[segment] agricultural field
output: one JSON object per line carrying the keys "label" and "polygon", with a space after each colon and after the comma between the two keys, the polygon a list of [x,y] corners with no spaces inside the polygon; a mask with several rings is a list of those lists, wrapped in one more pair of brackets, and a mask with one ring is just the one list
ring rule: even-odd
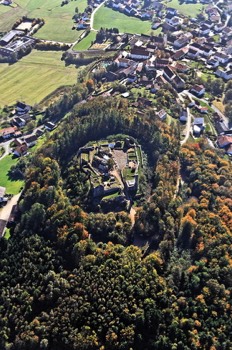
{"label": "agricultural field", "polygon": [[25,15],[31,18],[43,18],[45,21],[45,25],[34,35],[38,38],[70,43],[75,42],[83,31],[72,30],[73,22],[72,17],[75,13],[75,9],[77,6],[81,13],[87,5],[87,0],[70,1],[68,4],[61,7],[61,0],[18,0],[17,3],[18,6],[14,8],[0,5],[0,32],[6,31],[10,29],[16,20]]}
{"label": "agricultural field", "polygon": [[124,14],[118,12],[104,6],[102,6],[96,13],[94,17],[94,26],[93,24],[94,29],[99,29],[102,27],[106,28],[110,28],[114,27],[119,29],[119,32],[129,33],[136,34],[134,33],[142,34],[140,33],[146,34],[150,34],[152,30],[153,32],[159,32],[161,29],[157,31],[154,31],[151,28],[151,22],[149,21],[141,21],[140,19],[133,17],[129,17]]}
{"label": "agricultural field", "polygon": [[12,194],[14,195],[19,193],[22,186],[23,186],[24,182],[25,181],[20,180],[16,180],[16,181],[10,179],[8,173],[11,167],[17,163],[18,159],[16,158],[12,159],[12,157],[13,156],[9,155],[0,160],[0,186],[6,187],[6,191],[8,194]]}
{"label": "agricultural field", "polygon": [[171,7],[176,9],[181,13],[187,16],[195,17],[202,11],[204,7],[202,4],[198,3],[193,3],[195,4],[187,3],[189,4],[183,3],[181,4],[179,0],[172,0],[167,3],[168,7]]}
{"label": "agricultural field", "polygon": [[12,65],[4,64],[0,64],[0,74],[1,78],[0,91],[0,107],[13,104],[18,100],[22,100],[32,105],[38,103],[54,90],[63,85],[71,85],[75,83],[77,79],[77,70],[72,64],[67,68],[62,60],[61,62],[61,53],[59,52],[40,51],[34,50],[30,55],[26,56],[16,63]]}

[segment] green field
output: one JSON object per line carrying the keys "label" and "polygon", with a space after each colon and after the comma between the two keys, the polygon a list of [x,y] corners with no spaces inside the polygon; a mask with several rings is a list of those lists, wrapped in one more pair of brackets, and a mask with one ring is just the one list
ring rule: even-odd
{"label": "green field", "polygon": [[77,79],[77,69],[72,65],[66,68],[63,61],[60,60],[61,52],[38,51],[34,50],[30,55],[26,56],[15,64],[11,65],[5,64],[0,64],[0,74],[1,78],[0,91],[0,107],[12,104],[18,100],[23,100],[32,105],[39,102],[49,94],[62,85],[71,85],[75,83]]}
{"label": "green field", "polygon": [[172,0],[166,4],[168,5],[166,6],[171,7],[177,9],[179,12],[187,16],[195,17],[201,12],[204,7],[203,5],[198,3],[194,4],[185,4],[187,3],[180,4],[179,0]]}
{"label": "green field", "polygon": [[94,41],[95,41],[96,37],[96,32],[91,31],[87,36],[73,47],[73,50],[86,50],[91,46],[91,42]]}
{"label": "green field", "polygon": [[141,21],[140,19],[133,17],[129,17],[123,14],[106,7],[102,6],[96,13],[94,17],[94,26],[93,24],[94,29],[99,29],[102,27],[106,28],[110,28],[115,27],[119,29],[119,32],[130,33],[134,34],[136,33],[141,34],[141,33],[145,34],[149,34],[152,32],[150,31],[156,32],[151,29],[151,22],[147,21]]}
{"label": "green field", "polygon": [[6,187],[6,191],[8,194],[12,194],[14,195],[19,193],[22,186],[23,186],[24,182],[25,181],[19,180],[15,181],[11,181],[8,175],[8,171],[10,170],[11,166],[16,164],[18,159],[16,158],[14,159],[13,160],[11,155],[9,155],[0,160],[0,186]]}
{"label": "green field", "polygon": [[9,30],[17,19],[18,19],[25,15],[31,18],[43,18],[45,21],[45,25],[36,33],[36,37],[44,39],[66,42],[75,42],[83,31],[72,30],[73,22],[72,17],[75,13],[75,8],[78,6],[79,12],[83,12],[87,5],[87,0],[70,1],[68,4],[61,7],[61,0],[17,0],[16,2],[18,6],[14,8],[7,6],[0,5],[0,32]]}

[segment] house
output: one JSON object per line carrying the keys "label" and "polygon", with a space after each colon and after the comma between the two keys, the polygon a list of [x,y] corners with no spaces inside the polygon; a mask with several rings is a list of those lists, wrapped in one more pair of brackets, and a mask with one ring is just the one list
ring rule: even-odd
{"label": "house", "polygon": [[133,61],[130,60],[125,58],[119,58],[115,60],[115,62],[117,65],[117,66],[121,68],[121,67],[126,68],[130,66]]}
{"label": "house", "polygon": [[199,33],[202,35],[208,35],[210,33],[210,29],[207,25],[203,24],[200,28]]}
{"label": "house", "polygon": [[0,45],[4,45],[2,46],[9,44],[13,39],[19,35],[20,35],[24,34],[20,31],[16,30],[11,30],[11,31],[4,35],[0,40]]}
{"label": "house", "polygon": [[36,134],[37,137],[39,137],[43,135],[44,133],[44,131],[40,129],[37,129]]}
{"label": "house", "polygon": [[199,85],[195,84],[190,90],[190,92],[198,96],[198,97],[202,97],[204,95],[205,91],[205,87],[203,85]]}
{"label": "house", "polygon": [[212,57],[209,59],[208,58],[207,64],[211,66],[213,69],[217,67],[218,67],[219,63],[218,60]]}
{"label": "house", "polygon": [[3,0],[2,3],[4,5],[8,6],[12,4],[12,0]]}
{"label": "house", "polygon": [[19,115],[27,114],[31,109],[31,106],[28,105],[22,102],[17,102],[16,107],[16,113]]}
{"label": "house", "polygon": [[156,69],[157,68],[163,68],[169,65],[170,64],[170,60],[168,59],[157,58],[155,62]]}
{"label": "house", "polygon": [[176,27],[182,24],[183,24],[183,19],[179,17],[175,16],[173,17],[166,17],[166,22],[170,25]]}
{"label": "house", "polygon": [[2,137],[4,139],[8,139],[14,136],[15,132],[16,132],[17,128],[15,125],[14,127],[10,127],[6,128],[0,130],[0,137]]}
{"label": "house", "polygon": [[167,7],[166,10],[167,14],[170,14],[174,16],[175,14],[176,16],[178,12],[175,8]]}
{"label": "house", "polygon": [[46,129],[46,130],[50,131],[54,129],[56,126],[53,122],[49,121],[44,124],[44,125]]}
{"label": "house", "polygon": [[226,80],[228,80],[232,79],[232,70],[222,71],[224,70],[218,69],[215,73],[215,75],[222,78]]}
{"label": "house", "polygon": [[203,56],[208,58],[209,57],[213,54],[213,51],[211,47],[203,46],[202,45],[200,54]]}
{"label": "house", "polygon": [[231,145],[232,145],[232,136],[226,135],[220,135],[219,137],[218,135],[217,142],[218,146],[221,148],[226,148]]}
{"label": "house", "polygon": [[32,136],[25,137],[24,140],[27,146],[27,147],[31,147],[35,145],[37,141],[37,136],[35,135],[30,135]]}
{"label": "house", "polygon": [[185,85],[185,83],[183,79],[181,79],[178,75],[174,75],[176,76],[172,79],[172,83],[174,87],[178,90],[180,89],[184,89]]}
{"label": "house", "polygon": [[208,107],[206,106],[196,105],[196,109],[202,114],[207,114],[208,112]]}
{"label": "house", "polygon": [[152,42],[154,46],[158,48],[165,48],[167,45],[167,36],[165,33],[164,35],[154,36],[151,37],[151,44]]}
{"label": "house", "polygon": [[147,49],[143,48],[140,48],[134,47],[129,54],[129,57],[133,59],[138,59],[138,60],[142,59],[144,60],[149,58],[150,57],[150,53]]}
{"label": "house", "polygon": [[175,53],[172,57],[173,60],[179,60],[183,58],[187,53],[188,52],[188,48],[185,47],[181,49],[175,52]]}
{"label": "house", "polygon": [[16,147],[14,151],[13,152],[14,155],[18,157],[20,157],[27,154],[28,148],[27,144],[25,142],[21,145]]}
{"label": "house", "polygon": [[204,118],[195,118],[193,124],[193,132],[194,136],[199,137],[202,132],[204,129]]}
{"label": "house", "polygon": [[164,77],[170,82],[173,78],[174,80],[175,74],[172,69],[168,66],[164,68],[163,73]]}
{"label": "house", "polygon": [[186,123],[188,118],[188,114],[187,110],[183,109],[182,109],[179,115],[179,119],[180,121],[185,123],[185,121]]}
{"label": "house", "polygon": [[175,46],[173,47],[179,49],[185,46],[189,43],[190,39],[186,36],[184,35],[174,41],[173,45]]}
{"label": "house", "polygon": [[175,70],[180,73],[187,73],[189,69],[190,68],[186,65],[181,63],[176,62],[173,67],[174,67]]}
{"label": "house", "polygon": [[155,114],[163,121],[166,119],[167,115],[166,111],[163,109],[160,110],[160,111]]}
{"label": "house", "polygon": [[187,54],[188,57],[192,59],[194,59],[198,57],[199,55],[199,50],[197,49],[189,48],[189,50]]}
{"label": "house", "polygon": [[25,119],[24,119],[20,117],[17,117],[13,118],[13,124],[18,127],[22,127],[26,125],[26,123]]}
{"label": "house", "polygon": [[219,52],[217,52],[214,56],[215,59],[218,60],[219,63],[224,64],[228,63],[228,62],[230,58],[230,56],[226,54]]}
{"label": "house", "polygon": [[218,23],[214,26],[214,30],[218,33],[223,31],[221,30],[223,30],[225,25],[222,23]]}
{"label": "house", "polygon": [[154,30],[160,27],[161,23],[161,20],[157,18],[153,23],[152,25],[152,29],[154,29]]}

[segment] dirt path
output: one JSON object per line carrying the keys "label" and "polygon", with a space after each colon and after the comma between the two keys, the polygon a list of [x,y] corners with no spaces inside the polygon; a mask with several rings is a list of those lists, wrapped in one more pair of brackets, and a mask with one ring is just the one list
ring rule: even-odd
{"label": "dirt path", "polygon": [[187,120],[186,127],[184,132],[185,134],[185,138],[180,142],[181,144],[182,145],[186,143],[189,137],[190,132],[191,128],[191,114],[189,108],[187,108]]}
{"label": "dirt path", "polygon": [[18,201],[20,197],[21,193],[18,194],[13,196],[4,207],[0,209],[0,219],[3,220],[8,221],[9,217],[10,217],[11,211],[14,205],[17,204]]}
{"label": "dirt path", "polygon": [[132,227],[133,227],[135,223],[135,219],[136,211],[133,207],[131,207],[129,215],[132,223]]}

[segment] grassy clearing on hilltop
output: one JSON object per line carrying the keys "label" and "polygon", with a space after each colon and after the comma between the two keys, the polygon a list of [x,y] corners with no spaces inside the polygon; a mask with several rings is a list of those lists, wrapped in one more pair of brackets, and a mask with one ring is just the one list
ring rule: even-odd
{"label": "grassy clearing on hilltop", "polygon": [[78,0],[70,1],[68,4],[61,7],[61,0],[18,0],[17,3],[18,6],[14,8],[7,6],[0,5],[0,31],[6,31],[10,29],[16,20],[20,18],[24,15],[26,15],[31,18],[43,18],[45,21],[45,25],[34,35],[39,38],[64,42],[75,42],[83,31],[72,30],[73,22],[72,17],[75,13],[75,9],[77,6],[81,13],[87,5],[87,0]]}
{"label": "grassy clearing on hilltop", "polygon": [[77,70],[72,64],[67,68],[62,60],[61,62],[61,52],[38,51],[34,50],[30,55],[26,56],[15,64],[14,65],[0,64],[0,74],[1,78],[0,91],[0,107],[12,104],[18,100],[25,100],[27,103],[32,104],[38,103],[54,90],[63,85],[71,85],[75,83],[77,79]]}
{"label": "grassy clearing on hilltop", "polygon": [[140,19],[133,17],[126,16],[126,15],[113,10],[104,6],[102,6],[96,13],[94,17],[94,29],[100,29],[101,27],[108,28],[118,28],[120,33],[121,32],[128,33],[149,34],[152,32],[150,31],[156,32],[151,29],[151,22],[149,21],[141,21]]}
{"label": "grassy clearing on hilltop", "polygon": [[201,12],[204,7],[203,5],[199,3],[191,4],[185,4],[187,3],[180,4],[179,0],[172,0],[166,4],[168,5],[166,6],[171,7],[177,9],[179,12],[187,16],[195,17]]}

